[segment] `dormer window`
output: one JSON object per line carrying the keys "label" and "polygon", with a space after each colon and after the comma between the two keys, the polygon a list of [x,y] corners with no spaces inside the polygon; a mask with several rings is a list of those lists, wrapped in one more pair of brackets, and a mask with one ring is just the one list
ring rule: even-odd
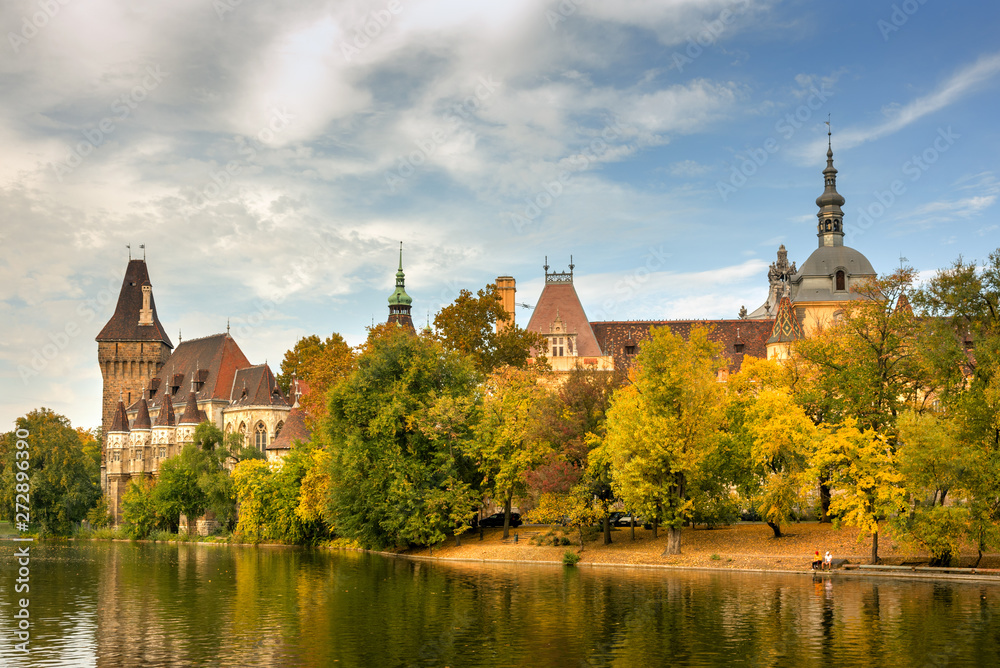
{"label": "dormer window", "polygon": [[846,291],[846,273],[842,270],[838,270],[835,275],[836,287],[836,291]]}
{"label": "dormer window", "polygon": [[738,343],[734,344],[734,353],[738,354],[742,354],[744,351],[744,344],[742,343]]}
{"label": "dormer window", "polygon": [[624,345],[624,354],[627,356],[634,356],[636,353],[636,344]]}

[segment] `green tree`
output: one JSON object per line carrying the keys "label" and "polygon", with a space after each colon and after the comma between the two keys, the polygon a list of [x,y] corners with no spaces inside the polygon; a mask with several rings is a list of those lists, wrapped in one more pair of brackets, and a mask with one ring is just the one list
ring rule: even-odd
{"label": "green tree", "polygon": [[495,284],[490,284],[473,295],[469,290],[461,290],[458,298],[436,314],[434,320],[437,336],[447,350],[457,351],[472,358],[477,369],[484,375],[504,366],[522,368],[526,366],[533,348],[545,351],[547,346],[546,337],[511,324],[503,327],[498,333],[496,323],[506,321],[508,315],[502,305],[499,291]]}
{"label": "green tree", "polygon": [[340,535],[354,539],[369,548],[403,544],[436,544],[452,533],[461,522],[468,520],[477,500],[471,480],[465,478],[461,458],[468,449],[464,437],[452,437],[450,427],[440,431],[423,417],[429,414],[450,415],[456,406],[475,407],[464,399],[476,395],[479,377],[468,358],[443,348],[438,342],[397,329],[380,329],[378,336],[370,336],[353,374],[330,391],[329,411],[320,428],[330,453],[330,497],[326,519]]}
{"label": "green tree", "polygon": [[[42,535],[67,535],[72,531],[73,523],[83,520],[101,496],[99,484],[99,468],[92,455],[85,452],[78,431],[72,428],[68,419],[46,408],[39,408],[16,420],[15,430],[5,434],[0,441],[0,460],[3,464],[0,480],[0,502],[5,516],[14,521],[18,493],[28,495],[31,522]],[[19,441],[27,442],[28,447],[20,449],[16,446]],[[28,458],[24,459],[18,452],[28,452]],[[27,437],[23,439],[18,438],[18,433],[26,433]]]}
{"label": "green tree", "polygon": [[693,505],[689,495],[690,478],[697,475],[703,462],[716,448],[724,416],[724,395],[716,376],[724,364],[718,345],[709,340],[707,329],[694,327],[687,342],[664,327],[651,329],[651,338],[641,349],[631,373],[632,383],[615,393],[607,417],[606,456],[610,462],[614,487],[629,509],[669,528],[666,554],[679,554],[681,550],[681,527],[692,515]]}
{"label": "green tree", "polygon": [[483,390],[482,416],[476,426],[473,444],[476,460],[483,477],[483,485],[493,499],[502,503],[504,510],[503,538],[508,538],[511,509],[514,498],[527,492],[527,474],[544,461],[550,450],[549,443],[534,438],[536,431],[535,423],[545,390],[538,384],[538,375],[534,370],[511,367],[503,367],[492,372],[486,380]]}
{"label": "green tree", "polygon": [[143,477],[130,480],[122,499],[122,518],[124,531],[133,539],[146,539],[155,527],[168,526],[157,511],[157,505],[153,496],[154,483],[151,479]]}
{"label": "green tree", "polygon": [[[329,389],[349,376],[354,369],[357,361],[357,352],[349,346],[340,334],[335,333],[323,340],[314,334],[300,339],[292,349],[287,351],[281,365],[281,372],[276,378],[279,385],[286,394],[291,393],[291,381],[294,376],[306,383],[310,391],[299,400],[307,413],[310,427],[315,427],[326,413],[327,396]],[[294,403],[295,397],[288,397]]]}

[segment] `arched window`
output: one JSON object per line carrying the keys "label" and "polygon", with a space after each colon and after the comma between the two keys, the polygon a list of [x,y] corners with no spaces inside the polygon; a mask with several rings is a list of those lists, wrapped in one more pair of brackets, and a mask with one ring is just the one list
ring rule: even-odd
{"label": "arched window", "polygon": [[255,428],[255,447],[262,452],[265,451],[267,444],[267,432],[266,428],[262,422],[258,422]]}
{"label": "arched window", "polygon": [[280,420],[275,429],[274,438],[277,439],[283,427],[284,423],[284,422]]}
{"label": "arched window", "polygon": [[838,270],[836,273],[836,291],[842,291],[847,290],[845,286],[846,282],[845,272],[842,270]]}
{"label": "arched window", "polygon": [[245,423],[241,421],[238,432],[241,437],[241,445],[246,448],[248,444],[247,439],[247,428]]}

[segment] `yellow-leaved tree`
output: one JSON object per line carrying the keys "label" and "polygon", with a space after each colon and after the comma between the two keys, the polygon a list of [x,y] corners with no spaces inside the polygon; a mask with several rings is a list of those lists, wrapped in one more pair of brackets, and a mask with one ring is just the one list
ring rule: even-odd
{"label": "yellow-leaved tree", "polygon": [[846,524],[860,529],[860,537],[872,535],[871,564],[878,564],[879,518],[905,511],[907,495],[904,484],[904,476],[900,471],[896,455],[884,436],[872,429],[859,430],[855,419],[849,418],[842,424],[825,427],[825,436],[819,442],[811,463],[816,476],[820,470],[831,471],[830,485],[831,492],[830,512]]}
{"label": "yellow-leaved tree", "polygon": [[694,509],[688,493],[693,477],[703,474],[702,464],[715,448],[724,416],[724,392],[717,378],[718,371],[725,365],[718,346],[709,340],[707,328],[694,327],[686,340],[664,327],[651,329],[651,338],[643,344],[630,373],[630,383],[615,393],[607,417],[603,456],[610,462],[612,485],[629,510],[653,522],[668,527],[667,555],[681,552],[681,528]]}

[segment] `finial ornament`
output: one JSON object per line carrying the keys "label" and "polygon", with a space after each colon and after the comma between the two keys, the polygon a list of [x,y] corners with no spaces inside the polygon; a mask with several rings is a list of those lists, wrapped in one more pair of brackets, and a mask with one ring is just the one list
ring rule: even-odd
{"label": "finial ornament", "polygon": [[544,271],[548,274],[549,266],[547,259],[547,256],[545,256],[545,262],[543,266]]}
{"label": "finial ornament", "polygon": [[226,332],[227,338],[230,334],[230,320],[227,316],[227,325]]}
{"label": "finial ornament", "polygon": [[128,250],[129,261],[131,261],[131,246],[130,244],[126,244],[126,247]]}
{"label": "finial ornament", "polygon": [[143,250],[143,261],[147,260],[146,259],[145,246],[145,244],[140,244],[139,248]]}

